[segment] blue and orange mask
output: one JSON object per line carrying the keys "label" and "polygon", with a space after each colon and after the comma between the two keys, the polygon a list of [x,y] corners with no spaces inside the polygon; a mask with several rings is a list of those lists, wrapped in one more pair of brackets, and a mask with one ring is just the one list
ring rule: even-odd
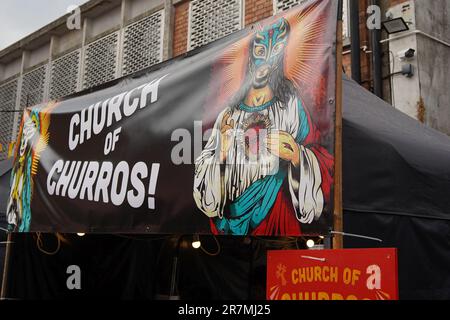
{"label": "blue and orange mask", "polygon": [[275,23],[264,28],[263,30],[256,33],[251,43],[250,50],[250,68],[253,78],[253,88],[258,89],[265,87],[268,83],[270,78],[274,71],[283,66],[283,59],[288,40],[290,29],[289,23],[283,18],[281,18]]}

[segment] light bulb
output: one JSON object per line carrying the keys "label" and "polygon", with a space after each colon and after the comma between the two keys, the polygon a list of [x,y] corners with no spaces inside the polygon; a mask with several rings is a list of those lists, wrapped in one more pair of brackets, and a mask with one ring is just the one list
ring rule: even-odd
{"label": "light bulb", "polygon": [[195,249],[199,249],[201,247],[201,243],[200,239],[198,235],[194,235],[193,238],[192,247]]}
{"label": "light bulb", "polygon": [[85,233],[78,233],[76,234],[80,237],[84,237],[85,235]]}
{"label": "light bulb", "polygon": [[309,248],[313,248],[315,245],[315,244],[314,240],[310,239],[306,242],[307,247]]}

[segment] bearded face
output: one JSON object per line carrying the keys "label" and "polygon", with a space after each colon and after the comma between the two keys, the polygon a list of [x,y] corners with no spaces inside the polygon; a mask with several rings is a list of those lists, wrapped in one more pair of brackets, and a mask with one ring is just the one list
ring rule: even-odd
{"label": "bearded face", "polygon": [[284,55],[287,44],[289,33],[289,24],[285,19],[281,18],[274,24],[265,28],[265,29],[256,33],[250,47],[250,69],[253,79],[253,87],[256,89],[264,88],[269,82],[270,78],[275,74],[278,69],[282,68]]}

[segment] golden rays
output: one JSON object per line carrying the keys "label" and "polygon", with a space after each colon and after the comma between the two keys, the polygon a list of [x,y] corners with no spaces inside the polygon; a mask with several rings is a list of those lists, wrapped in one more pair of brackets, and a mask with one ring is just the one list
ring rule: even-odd
{"label": "golden rays", "polygon": [[[273,23],[278,19],[282,17],[286,19],[289,23],[291,28],[291,32],[288,44],[286,48],[284,64],[286,78],[292,81],[298,90],[315,79],[319,82],[320,76],[323,72],[321,66],[328,66],[321,61],[325,57],[327,57],[327,50],[331,50],[332,43],[325,38],[328,33],[326,29],[328,17],[325,15],[330,10],[324,10],[323,6],[328,5],[326,2],[318,1],[300,10],[293,9],[265,20],[267,25]],[[253,31],[249,35],[230,46],[219,59],[215,69],[217,79],[221,85],[214,94],[215,96],[216,106],[222,106],[240,89],[243,84],[247,70],[249,55],[249,44],[254,33],[263,30],[264,26],[259,23],[254,26]]]}
{"label": "golden rays", "polygon": [[230,46],[218,60],[219,67],[218,70],[219,71],[218,78],[223,86],[219,89],[218,96],[218,103],[221,104],[225,103],[229,98],[239,90],[245,78],[245,73],[247,69],[249,44],[252,34],[242,39]]}
{"label": "golden rays", "polygon": [[290,13],[285,17],[291,25],[291,32],[289,44],[286,49],[285,66],[285,74],[288,79],[294,82],[294,85],[298,88],[314,79],[318,79],[323,70],[318,66],[322,65],[321,61],[326,55],[326,50],[330,50],[331,44],[324,41],[324,35],[326,34],[327,18],[323,13],[327,10],[321,10],[322,2],[318,1],[301,11]]}
{"label": "golden rays", "polygon": [[39,118],[40,126],[38,134],[39,134],[37,142],[33,149],[31,172],[33,176],[36,175],[41,152],[47,147],[49,141],[50,135],[49,129],[50,123],[51,113],[56,106],[57,106],[57,102],[49,102],[43,109],[39,111]]}

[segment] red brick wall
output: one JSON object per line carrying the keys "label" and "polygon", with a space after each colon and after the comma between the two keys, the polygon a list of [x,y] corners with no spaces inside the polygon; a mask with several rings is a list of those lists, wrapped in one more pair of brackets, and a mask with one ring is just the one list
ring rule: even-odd
{"label": "red brick wall", "polygon": [[269,17],[273,15],[273,0],[245,0],[245,26],[252,24],[265,18]]}
{"label": "red brick wall", "polygon": [[189,1],[183,1],[175,6],[174,32],[173,39],[173,55],[176,56],[180,55],[186,52],[187,50],[188,22],[189,10]]}

